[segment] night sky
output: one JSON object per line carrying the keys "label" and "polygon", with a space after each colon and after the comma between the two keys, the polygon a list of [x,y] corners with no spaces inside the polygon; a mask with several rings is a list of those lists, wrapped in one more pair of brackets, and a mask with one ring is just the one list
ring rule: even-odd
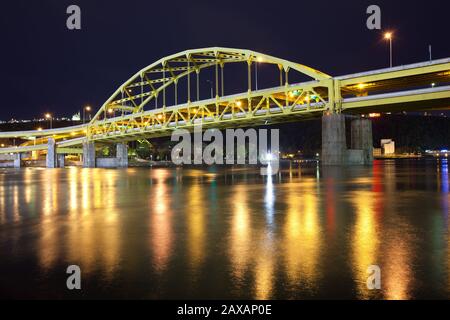
{"label": "night sky", "polygon": [[[138,70],[160,58],[183,50],[211,46],[233,47],[253,50],[308,65],[331,75],[338,75],[380,68],[388,66],[388,45],[382,38],[382,32],[388,30],[394,30],[394,64],[399,65],[428,60],[428,44],[432,45],[433,59],[450,57],[449,20],[450,5],[448,0],[406,1],[300,1],[275,0],[271,1],[225,1],[201,0],[169,1],[43,0],[16,0],[1,3],[0,33],[2,43],[1,74],[2,106],[0,110],[0,120],[40,117],[47,110],[58,116],[70,116],[87,104],[98,108],[115,89]],[[82,13],[82,30],[72,32],[66,28],[66,8],[71,4],[80,5]],[[370,30],[366,29],[366,8],[371,4],[380,5],[382,12],[382,31]]]}

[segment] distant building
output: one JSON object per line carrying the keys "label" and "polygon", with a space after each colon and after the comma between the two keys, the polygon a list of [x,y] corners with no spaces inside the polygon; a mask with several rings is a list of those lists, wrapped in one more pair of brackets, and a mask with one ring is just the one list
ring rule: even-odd
{"label": "distant building", "polygon": [[373,156],[381,156],[382,154],[382,152],[381,148],[373,148]]}
{"label": "distant building", "polygon": [[77,113],[72,116],[72,121],[80,121],[81,119],[80,112]]}
{"label": "distant building", "polygon": [[383,139],[382,138],[381,143],[382,154],[395,154],[395,142],[391,139]]}

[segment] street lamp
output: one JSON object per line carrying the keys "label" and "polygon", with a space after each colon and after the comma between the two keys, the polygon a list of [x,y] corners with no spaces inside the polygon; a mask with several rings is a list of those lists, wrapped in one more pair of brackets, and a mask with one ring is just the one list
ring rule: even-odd
{"label": "street lamp", "polygon": [[83,109],[83,125],[85,122],[85,111],[87,111],[89,113],[91,111],[91,107],[88,105],[89,106],[85,106]]}
{"label": "street lamp", "polygon": [[392,68],[393,65],[392,60],[392,39],[393,35],[392,32],[386,32],[384,36],[385,39],[388,40],[389,40],[390,54],[390,67]]}
{"label": "street lamp", "polygon": [[50,129],[52,129],[52,115],[50,113],[46,113],[45,115],[46,116],[44,117],[50,121]]}
{"label": "street lamp", "polygon": [[212,98],[213,100],[213,84],[211,80],[206,80],[210,85],[211,100]]}
{"label": "street lamp", "polygon": [[263,58],[261,57],[257,57],[256,61],[255,62],[255,82],[256,90],[258,90],[258,63],[262,62],[263,60]]}

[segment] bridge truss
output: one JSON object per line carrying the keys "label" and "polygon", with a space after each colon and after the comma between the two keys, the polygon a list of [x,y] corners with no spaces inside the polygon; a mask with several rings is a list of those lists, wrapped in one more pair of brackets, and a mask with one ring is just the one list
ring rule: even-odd
{"label": "bridge truss", "polygon": [[[21,146],[0,148],[0,153],[25,152],[46,149],[49,137],[55,139],[60,152],[67,152],[87,141],[110,142],[119,142],[170,135],[173,130],[180,128],[191,130],[196,126],[220,128],[262,125],[310,118],[333,112],[362,112],[398,108],[407,108],[409,104],[428,102],[434,108],[447,108],[450,104],[450,87],[427,87],[431,82],[437,82],[450,85],[450,58],[431,62],[373,71],[334,78],[320,71],[300,64],[248,50],[215,47],[185,51],[163,58],[140,70],[118,88],[106,101],[88,124],[84,125],[41,131],[1,132],[0,138],[17,138],[26,140]],[[276,72],[273,81],[276,85],[260,90],[252,80],[258,65],[272,65]],[[224,72],[228,68],[234,68],[237,64],[245,71],[246,87],[236,94],[226,94],[229,81],[237,81]],[[211,93],[208,98],[201,97],[201,86],[206,80],[210,85]],[[307,81],[290,83],[289,78],[294,74],[306,77]]]}

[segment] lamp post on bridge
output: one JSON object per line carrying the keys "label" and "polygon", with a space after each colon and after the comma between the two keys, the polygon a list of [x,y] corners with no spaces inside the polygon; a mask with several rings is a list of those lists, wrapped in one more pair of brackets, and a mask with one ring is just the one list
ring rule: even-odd
{"label": "lamp post on bridge", "polygon": [[390,60],[390,67],[391,69],[393,65],[392,48],[392,32],[386,32],[384,36],[385,39],[389,40]]}
{"label": "lamp post on bridge", "polygon": [[84,125],[85,121],[85,112],[87,111],[89,114],[91,110],[91,107],[88,105],[83,108],[83,113],[82,117],[83,116],[82,122]]}
{"label": "lamp post on bridge", "polygon": [[259,63],[263,61],[263,58],[261,57],[257,57],[255,63],[255,88],[257,92],[258,88],[258,63]]}
{"label": "lamp post on bridge", "polygon": [[52,115],[50,113],[46,113],[45,116],[45,118],[49,120],[50,124],[50,129],[52,129]]}
{"label": "lamp post on bridge", "polygon": [[206,80],[210,85],[210,89],[211,99],[213,99],[213,84],[211,80]]}

